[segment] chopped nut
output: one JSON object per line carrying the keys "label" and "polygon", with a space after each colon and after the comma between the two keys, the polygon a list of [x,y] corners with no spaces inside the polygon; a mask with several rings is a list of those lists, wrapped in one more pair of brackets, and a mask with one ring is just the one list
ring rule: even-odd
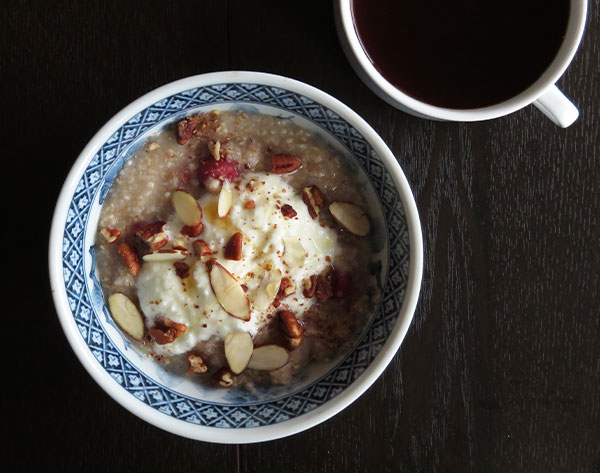
{"label": "chopped nut", "polygon": [[210,152],[216,161],[220,161],[220,155],[221,143],[218,141],[212,142],[212,141],[208,143],[209,150]]}
{"label": "chopped nut", "polygon": [[154,141],[149,143],[148,148],[149,151],[153,151],[160,148],[160,146],[156,141],[155,143]]}
{"label": "chopped nut", "polygon": [[149,333],[155,340],[157,344],[162,345],[171,343],[185,332],[187,328],[186,325],[174,322],[169,319],[166,318],[159,320],[155,326],[149,329]]}
{"label": "chopped nut", "polygon": [[119,238],[121,234],[121,230],[106,227],[106,228],[102,229],[100,232],[109,244],[116,242]]}
{"label": "chopped nut", "polygon": [[296,292],[296,285],[291,279],[287,277],[282,277],[279,289],[277,296],[280,299],[284,298]]}
{"label": "chopped nut", "polygon": [[255,207],[255,202],[253,200],[249,200],[244,204],[244,208],[247,209],[254,209]]}
{"label": "chopped nut", "polygon": [[209,255],[213,253],[208,244],[203,240],[198,240],[192,241],[192,246],[197,256],[205,256]]}
{"label": "chopped nut", "polygon": [[303,338],[302,334],[301,336],[297,337],[284,337],[285,343],[286,341],[286,346],[288,350],[292,351],[296,349],[301,345]]}
{"label": "chopped nut", "polygon": [[213,376],[213,380],[222,387],[228,388],[234,385],[234,376],[232,372],[226,368],[220,368]]}
{"label": "chopped nut", "polygon": [[284,204],[281,208],[281,211],[284,217],[288,218],[292,218],[296,216],[297,212],[294,210],[292,206],[288,204]]}
{"label": "chopped nut", "polygon": [[202,233],[203,229],[203,223],[201,222],[196,223],[198,224],[192,225],[187,225],[181,228],[180,231],[181,234],[190,238],[194,238],[198,236]]}
{"label": "chopped nut", "polygon": [[187,358],[190,373],[199,374],[205,373],[208,369],[207,365],[204,362],[202,358],[198,355],[191,353],[189,353],[186,358]]}
{"label": "chopped nut", "polygon": [[302,283],[304,283],[304,287],[303,294],[306,298],[311,298],[315,295],[317,287],[317,281],[318,279],[316,275],[311,275],[309,280],[306,280]]}
{"label": "chopped nut", "polygon": [[281,310],[278,314],[281,329],[284,334],[289,337],[294,338],[300,337],[303,334],[303,330],[296,317],[291,311],[287,310]]}
{"label": "chopped nut", "polygon": [[198,127],[200,123],[199,119],[194,116],[190,116],[192,117],[187,117],[182,120],[178,122],[177,126],[176,135],[176,139],[178,144],[183,145],[190,139],[195,132]]}
{"label": "chopped nut", "polygon": [[120,254],[128,270],[131,275],[136,276],[139,271],[140,267],[140,263],[137,254],[131,245],[125,242],[121,242],[117,247]]}
{"label": "chopped nut", "polygon": [[333,292],[332,285],[332,269],[328,268],[323,274],[319,275],[317,279],[316,294],[318,300],[322,302],[328,299],[332,296]]}
{"label": "chopped nut", "polygon": [[143,241],[150,246],[151,250],[158,250],[168,243],[168,236],[164,230],[165,221],[158,221],[153,223],[143,225],[136,231],[136,235]]}
{"label": "chopped nut", "polygon": [[229,260],[240,261],[242,259],[243,239],[243,235],[239,232],[235,232],[230,238],[224,249],[224,257]]}
{"label": "chopped nut", "polygon": [[308,212],[312,219],[318,218],[321,209],[325,206],[325,202],[322,194],[320,190],[317,186],[308,186],[303,189],[302,193],[302,197],[304,202],[307,206]]}
{"label": "chopped nut", "polygon": [[183,262],[174,262],[173,265],[175,269],[176,275],[182,279],[188,278],[189,274],[189,269],[190,271],[189,265]]}

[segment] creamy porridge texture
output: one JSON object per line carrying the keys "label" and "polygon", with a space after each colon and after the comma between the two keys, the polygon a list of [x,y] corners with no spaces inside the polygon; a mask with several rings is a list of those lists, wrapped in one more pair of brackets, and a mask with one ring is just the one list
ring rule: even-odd
{"label": "creamy porridge texture", "polygon": [[149,138],[124,165],[114,181],[101,210],[96,247],[98,275],[113,319],[143,352],[174,368],[184,364],[189,375],[227,387],[238,385],[250,389],[256,384],[284,384],[312,361],[325,361],[349,349],[378,295],[368,269],[373,257],[371,246],[371,226],[364,197],[360,194],[355,178],[336,154],[305,130],[288,121],[265,115],[215,111],[191,116]]}

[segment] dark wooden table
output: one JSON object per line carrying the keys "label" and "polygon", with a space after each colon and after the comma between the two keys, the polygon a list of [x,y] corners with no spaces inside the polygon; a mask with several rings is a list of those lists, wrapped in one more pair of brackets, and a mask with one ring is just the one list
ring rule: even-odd
{"label": "dark wooden table", "polygon": [[[82,1],[7,1],[0,5],[0,62],[3,162],[9,169],[3,207],[11,215],[6,228],[22,230],[18,239],[4,232],[5,272],[10,275],[4,315],[3,341],[15,342],[16,362],[5,352],[5,428],[9,434],[8,471],[38,471],[285,472],[467,472],[600,472],[600,229],[600,135],[600,1],[593,0],[583,45],[559,85],[580,108],[581,118],[567,130],[557,128],[532,107],[495,121],[470,124],[440,123],[409,117],[381,101],[363,85],[346,61],[335,34],[331,1]],[[351,406],[324,424],[286,439],[261,444],[230,446],[197,442],[166,433],[132,416],[99,388],[76,359],[61,330],[51,301],[46,264],[50,217],[63,180],[82,147],[111,116],[140,95],[160,85],[192,74],[229,69],[266,71],[293,77],[318,87],[345,102],[373,126],[393,150],[415,193],[423,227],[425,266],[421,297],[411,328],[398,354],[378,381]]]}

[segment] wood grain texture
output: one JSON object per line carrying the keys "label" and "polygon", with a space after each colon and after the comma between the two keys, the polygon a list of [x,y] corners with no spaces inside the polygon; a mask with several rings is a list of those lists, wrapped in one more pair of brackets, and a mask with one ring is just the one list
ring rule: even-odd
{"label": "wood grain texture", "polygon": [[[559,85],[581,110],[581,118],[567,130],[557,128],[532,107],[493,121],[470,124],[441,123],[414,118],[395,110],[372,94],[352,71],[337,41],[330,2],[158,1],[115,2],[62,0],[1,2],[0,9],[0,68],[3,142],[17,176],[44,190],[16,202],[20,222],[26,208],[40,208],[45,219],[18,244],[28,251],[16,259],[13,291],[27,294],[27,307],[15,306],[9,332],[28,335],[28,343],[40,350],[24,349],[17,336],[18,362],[8,364],[7,378],[20,380],[10,400],[10,466],[16,471],[30,471],[34,464],[57,465],[65,471],[131,471],[352,472],[595,472],[600,470],[600,176],[598,161],[600,154],[600,0],[592,0],[583,45]],[[421,296],[414,321],[398,354],[378,381],[350,407],[323,424],[287,439],[238,447],[195,442],[162,432],[129,414],[99,388],[76,360],[59,326],[51,300],[45,268],[47,234],[56,197],[73,160],[98,128],[131,100],[164,83],[193,74],[224,69],[246,69],[278,73],[313,84],[348,104],[374,127],[394,152],[415,194],[423,228],[425,266]],[[15,454],[19,448],[35,444],[35,454]],[[35,167],[24,163],[33,156]]]}

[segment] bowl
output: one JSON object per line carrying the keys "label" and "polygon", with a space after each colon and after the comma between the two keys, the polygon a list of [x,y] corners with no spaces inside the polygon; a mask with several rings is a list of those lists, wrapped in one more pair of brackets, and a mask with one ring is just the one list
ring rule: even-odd
{"label": "bowl", "polygon": [[[407,181],[392,153],[373,129],[353,111],[331,96],[309,85],[284,77],[257,72],[230,71],[198,75],[173,82],[148,93],[123,109],[98,131],[78,157],[61,190],[52,222],[49,250],[49,265],[52,291],[58,316],[69,343],[82,364],[99,385],[115,400],[135,415],[162,429],[188,438],[219,443],[250,443],[280,438],[305,430],[333,416],[354,401],[377,379],[396,353],[409,327],[419,294],[422,271],[422,240],[417,209]],[[243,390],[225,390],[202,386],[170,373],[160,365],[139,353],[115,325],[105,305],[97,278],[94,257],[94,240],[102,202],[119,169],[147,137],[193,112],[213,110],[241,110],[270,114],[290,120],[311,131],[337,150],[360,175],[360,184],[378,216],[374,225],[381,243],[381,297],[366,326],[351,350],[329,363],[317,365],[288,385],[250,392]]]}

